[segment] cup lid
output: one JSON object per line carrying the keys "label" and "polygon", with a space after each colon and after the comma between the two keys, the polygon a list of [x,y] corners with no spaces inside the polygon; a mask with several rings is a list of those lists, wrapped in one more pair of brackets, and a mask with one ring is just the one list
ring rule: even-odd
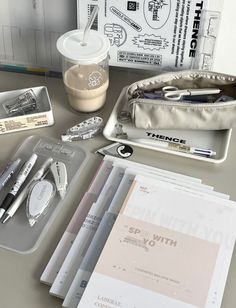
{"label": "cup lid", "polygon": [[98,63],[106,58],[110,45],[109,39],[105,36],[101,34],[94,30],[90,30],[90,33],[88,34],[86,44],[83,44],[83,36],[84,30],[74,30],[67,32],[58,38],[57,42],[57,48],[61,55],[62,55],[70,61],[79,64],[85,64]]}

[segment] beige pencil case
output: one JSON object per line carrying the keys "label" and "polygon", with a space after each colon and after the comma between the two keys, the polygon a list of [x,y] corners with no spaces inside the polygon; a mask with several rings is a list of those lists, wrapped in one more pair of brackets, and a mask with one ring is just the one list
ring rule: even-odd
{"label": "beige pencil case", "polygon": [[[127,107],[134,124],[137,128],[152,129],[182,129],[219,130],[232,128],[236,122],[236,77],[214,72],[194,70],[166,73],[147,79],[136,82],[130,85],[127,90]],[[180,89],[218,88],[221,90],[219,97],[230,97],[230,101],[200,103],[181,100],[177,101],[173,101],[162,99],[152,99],[142,98],[142,93],[161,90],[165,86],[174,86]]]}

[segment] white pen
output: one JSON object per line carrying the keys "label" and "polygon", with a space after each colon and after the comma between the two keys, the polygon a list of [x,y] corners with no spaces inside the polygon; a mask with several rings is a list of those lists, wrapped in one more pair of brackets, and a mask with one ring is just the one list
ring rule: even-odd
{"label": "white pen", "polygon": [[200,155],[207,156],[211,157],[216,155],[216,152],[209,149],[205,149],[199,148],[194,147],[183,144],[174,143],[172,142],[168,142],[152,139],[138,138],[136,139],[132,138],[134,139],[129,139],[130,141],[148,145],[156,147],[160,147],[165,148],[176,151],[181,152]]}
{"label": "white pen", "polygon": [[33,154],[23,165],[18,175],[14,184],[11,189],[6,196],[3,201],[0,207],[0,218],[2,217],[5,212],[9,207],[15,198],[18,192],[22,185],[25,181],[34,165],[36,161],[38,156],[35,154]]}
{"label": "white pen", "polygon": [[7,211],[5,213],[3,218],[2,223],[4,223],[13,216],[23,202],[26,198],[28,194],[31,187],[32,183],[41,179],[45,173],[45,172],[50,166],[53,160],[52,158],[48,158],[42,165],[41,167],[35,174],[30,181],[11,205]]}

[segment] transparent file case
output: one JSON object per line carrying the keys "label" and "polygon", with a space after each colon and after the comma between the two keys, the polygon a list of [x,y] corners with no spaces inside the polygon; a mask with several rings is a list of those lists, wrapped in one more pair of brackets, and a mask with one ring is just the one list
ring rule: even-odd
{"label": "transparent file case", "polygon": [[[30,225],[26,215],[26,198],[12,218],[5,223],[0,223],[0,247],[15,251],[21,253],[29,253],[34,251],[38,246],[43,237],[52,224],[57,214],[60,210],[67,202],[67,196],[75,183],[88,158],[86,151],[82,148],[76,145],[69,144],[56,139],[42,137],[40,136],[30,136],[23,142],[13,156],[7,162],[20,158],[22,163],[24,162],[34,153],[38,155],[37,161],[19,192],[19,195],[35,174],[46,160],[51,157],[55,163],[55,161],[60,161],[66,166],[68,183],[65,196],[62,199],[58,190],[52,199],[47,211],[32,227]],[[0,203],[2,201],[14,183],[15,176],[13,176],[0,193]],[[45,177],[45,179],[55,184],[55,182],[51,171],[49,170]]]}

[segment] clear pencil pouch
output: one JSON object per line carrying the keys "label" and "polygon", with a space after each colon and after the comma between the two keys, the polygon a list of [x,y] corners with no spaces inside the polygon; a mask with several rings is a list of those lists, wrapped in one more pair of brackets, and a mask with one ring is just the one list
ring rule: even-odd
{"label": "clear pencil pouch", "polygon": [[[194,70],[166,73],[147,79],[136,82],[130,85],[127,90],[127,103],[126,108],[134,124],[137,128],[152,129],[166,129],[211,130],[219,130],[232,128],[236,122],[236,77],[214,72]],[[191,89],[217,89],[221,92],[217,94],[211,94],[199,97],[190,95],[178,100],[168,100],[164,96],[157,99],[152,97],[153,94],[162,92],[163,87],[175,86],[178,90]],[[151,96],[146,99],[145,95]]]}

